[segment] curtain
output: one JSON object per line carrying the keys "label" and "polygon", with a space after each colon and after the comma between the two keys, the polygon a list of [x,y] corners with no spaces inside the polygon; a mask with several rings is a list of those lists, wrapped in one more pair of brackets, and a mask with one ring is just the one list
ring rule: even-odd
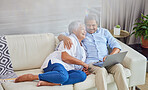
{"label": "curtain", "polygon": [[[145,4],[146,0],[103,0],[102,11],[102,17],[101,17],[102,19],[101,24],[102,22],[102,27],[106,28],[110,30],[113,29],[114,26],[119,24],[121,27],[121,29],[128,31],[130,33],[132,33],[132,29],[134,25],[133,25],[135,22],[136,18],[140,17],[141,13],[144,13]],[[128,41],[127,43],[131,44],[136,43],[140,43],[140,40],[139,39],[135,39],[135,37],[133,34],[129,39],[128,37]]]}
{"label": "curtain", "polygon": [[144,14],[147,15],[148,15],[148,0],[146,0],[145,3],[145,9]]}

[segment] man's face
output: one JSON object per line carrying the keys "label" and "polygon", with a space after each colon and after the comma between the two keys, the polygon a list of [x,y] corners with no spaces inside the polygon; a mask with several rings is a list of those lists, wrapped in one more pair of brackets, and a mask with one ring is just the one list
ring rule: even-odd
{"label": "man's face", "polygon": [[97,24],[95,20],[88,20],[86,23],[86,28],[87,32],[91,34],[96,32],[98,24],[97,26]]}

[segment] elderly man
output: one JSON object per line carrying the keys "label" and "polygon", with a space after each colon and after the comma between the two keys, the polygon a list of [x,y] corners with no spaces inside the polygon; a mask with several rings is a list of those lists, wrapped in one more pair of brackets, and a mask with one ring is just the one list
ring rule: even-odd
{"label": "elderly man", "polygon": [[36,75],[30,74],[26,74],[18,77],[15,81],[16,83],[18,82],[31,81],[36,80],[40,80],[37,86],[47,86],[64,85],[73,84],[84,81],[86,78],[86,74],[82,71],[83,67],[86,69],[88,69],[88,65],[85,63],[84,63],[86,59],[85,51],[82,46],[81,42],[85,37],[86,33],[85,29],[85,25],[82,22],[78,21],[73,21],[69,26],[69,31],[70,35],[69,37],[74,45],[72,45],[71,49],[64,48],[64,45],[62,41],[59,45],[59,46],[56,51],[55,51],[48,56],[44,62],[41,68],[43,69],[44,73],[42,74]]}
{"label": "elderly man", "polygon": [[[108,54],[108,50],[107,45],[112,49],[112,53],[111,51],[110,55],[115,54],[120,52],[121,48],[119,44],[116,40],[110,33],[107,29],[102,28],[98,28],[98,24],[96,15],[92,14],[89,14],[89,15],[85,17],[85,21],[86,27],[87,32],[86,37],[82,42],[84,45],[86,53],[86,63],[89,64],[89,73],[90,72],[94,74],[96,74],[96,85],[98,90],[107,90],[107,78],[108,72],[113,74],[118,90],[128,90],[128,85],[126,81],[125,72],[124,74],[123,66],[121,64],[117,64],[113,66],[106,68],[101,68],[97,66],[95,66],[92,64],[99,61],[103,62]],[[71,48],[72,43],[68,37],[66,35],[62,34],[58,36],[59,40],[63,40],[67,48]],[[88,72],[88,71],[84,70],[87,74]]]}

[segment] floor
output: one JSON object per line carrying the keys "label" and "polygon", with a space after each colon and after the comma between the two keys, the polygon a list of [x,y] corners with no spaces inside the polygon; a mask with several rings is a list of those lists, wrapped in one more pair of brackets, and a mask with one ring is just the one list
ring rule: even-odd
{"label": "floor", "polygon": [[144,85],[142,85],[136,86],[141,90],[148,90],[148,73],[147,71],[146,77],[146,81]]}

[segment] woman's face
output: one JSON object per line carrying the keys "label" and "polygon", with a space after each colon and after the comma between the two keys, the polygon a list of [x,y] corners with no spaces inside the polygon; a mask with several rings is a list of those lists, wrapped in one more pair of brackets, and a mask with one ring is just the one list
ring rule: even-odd
{"label": "woman's face", "polygon": [[79,30],[76,30],[75,34],[79,40],[83,40],[85,38],[86,32],[85,27],[86,26],[82,25],[77,29]]}

